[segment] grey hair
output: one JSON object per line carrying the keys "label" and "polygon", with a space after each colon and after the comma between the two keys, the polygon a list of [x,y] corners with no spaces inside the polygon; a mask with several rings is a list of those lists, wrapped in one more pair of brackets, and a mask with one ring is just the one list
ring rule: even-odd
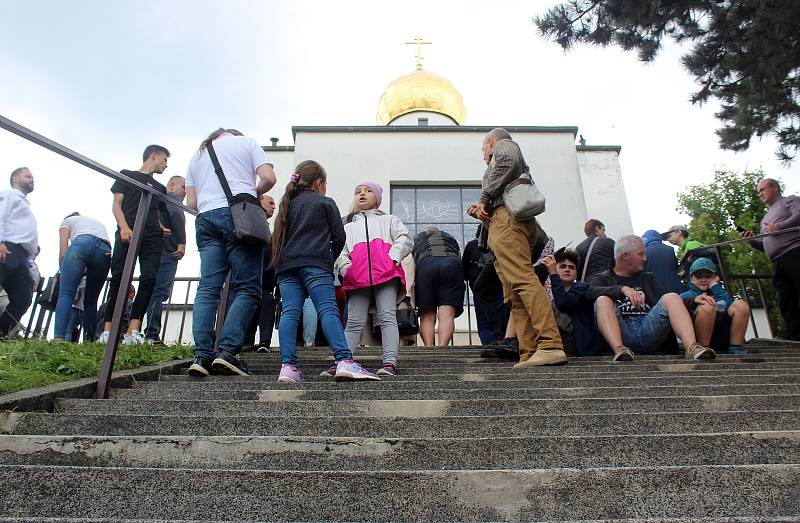
{"label": "grey hair", "polygon": [[490,131],[486,136],[486,138],[491,139],[497,141],[504,139],[512,139],[512,138],[509,132],[502,128],[495,128]]}
{"label": "grey hair", "polygon": [[781,187],[779,183],[774,179],[770,178],[761,178],[757,183],[765,182],[769,185],[770,185],[776,188],[779,192],[781,191]]}
{"label": "grey hair", "polygon": [[644,243],[642,237],[634,235],[626,235],[617,240],[614,247],[614,252],[615,258],[619,258],[626,253],[630,253]]}
{"label": "grey hair", "polygon": [[438,227],[434,224],[429,224],[424,227],[424,229],[425,231],[431,233],[438,232],[440,231]]}

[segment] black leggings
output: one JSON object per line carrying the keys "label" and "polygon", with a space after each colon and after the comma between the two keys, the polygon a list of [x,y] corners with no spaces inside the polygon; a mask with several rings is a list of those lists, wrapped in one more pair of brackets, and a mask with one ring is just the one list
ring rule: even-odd
{"label": "black leggings", "polygon": [[[145,231],[142,238],[138,257],[140,275],[139,286],[131,310],[130,319],[142,320],[149,304],[160,265],[162,252],[164,248],[163,239],[160,233],[153,233]],[[122,277],[126,257],[128,253],[129,243],[120,241],[119,228],[115,235],[115,242],[111,262],[111,279],[104,317],[105,322],[112,321],[115,304]]]}

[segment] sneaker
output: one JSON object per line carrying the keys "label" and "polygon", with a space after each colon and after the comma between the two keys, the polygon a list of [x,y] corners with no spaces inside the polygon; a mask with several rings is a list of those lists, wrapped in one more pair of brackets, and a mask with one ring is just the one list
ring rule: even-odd
{"label": "sneaker", "polygon": [[326,370],[320,373],[320,377],[335,377],[337,369],[337,365],[338,364],[334,363]]}
{"label": "sneaker", "polygon": [[689,349],[686,353],[686,359],[698,360],[705,359],[714,359],[716,355],[713,349],[709,347],[705,347],[699,344],[695,343]]}
{"label": "sneaker", "polygon": [[122,345],[138,345],[147,344],[144,335],[140,332],[134,329],[130,334],[126,334],[123,338]]}
{"label": "sneaker", "polygon": [[384,363],[381,368],[377,369],[376,375],[381,376],[396,376],[398,373],[395,365],[390,363]]}
{"label": "sneaker", "polygon": [[107,344],[110,335],[110,331],[103,331],[97,340],[97,343],[103,344]]}
{"label": "sneaker", "polygon": [[260,343],[257,347],[256,352],[259,353],[271,353],[271,349],[268,344],[262,343]]}
{"label": "sneaker", "polygon": [[216,373],[224,375],[234,375],[249,376],[250,372],[245,362],[241,360],[226,350],[220,349],[212,364],[212,370]]}
{"label": "sneaker", "polygon": [[634,354],[627,346],[621,345],[623,346],[618,347],[612,361],[616,362],[619,361],[632,361],[634,358]]}
{"label": "sneaker", "polygon": [[301,372],[297,366],[289,364],[282,364],[281,368],[277,382],[282,383],[294,384],[301,385],[304,383]]}
{"label": "sneaker", "polygon": [[343,360],[338,363],[336,368],[335,379],[337,381],[379,381],[382,379],[363,368],[361,365],[351,360]]}
{"label": "sneaker", "polygon": [[212,367],[212,361],[210,358],[196,357],[192,365],[188,368],[187,373],[188,375],[196,377],[206,377],[210,375]]}
{"label": "sneaker", "polygon": [[568,360],[566,353],[561,349],[538,349],[527,361],[516,363],[512,368],[519,369],[536,366],[553,365],[558,365],[565,364]]}
{"label": "sneaker", "polygon": [[731,346],[727,349],[729,354],[738,355],[746,355],[749,353],[747,349],[743,347],[739,346]]}

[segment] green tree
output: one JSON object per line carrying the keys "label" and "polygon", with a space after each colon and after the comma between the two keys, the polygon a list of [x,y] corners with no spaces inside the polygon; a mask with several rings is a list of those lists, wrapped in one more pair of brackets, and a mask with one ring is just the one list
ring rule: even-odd
{"label": "green tree", "polygon": [[568,49],[579,42],[604,46],[615,44],[626,50],[637,50],[641,61],[652,61],[661,47],[662,39],[668,37],[678,42],[688,42],[693,45],[680,61],[701,86],[691,97],[692,103],[702,103],[713,97],[720,101],[722,109],[715,114],[724,125],[716,131],[722,148],[737,151],[747,149],[753,136],[775,135],[779,143],[777,156],[788,163],[800,150],[800,0],[603,0],[569,0],[549,9],[544,15],[533,18],[541,34]]}
{"label": "green tree", "polygon": [[[766,212],[766,206],[758,197],[755,190],[758,181],[766,175],[761,171],[747,171],[739,173],[730,171],[716,170],[712,183],[690,186],[677,195],[679,204],[676,210],[690,216],[689,230],[692,237],[706,244],[710,244],[740,238],[740,234],[736,230],[736,225],[752,231],[759,231],[760,221]],[[728,275],[770,275],[773,269],[765,254],[752,248],[745,242],[732,244],[722,249],[723,260]],[[782,331],[783,323],[777,308],[777,301],[771,282],[762,280],[765,298],[772,308],[771,320],[776,334]],[[746,286],[747,295],[752,302],[760,303],[759,291],[754,281],[747,281]],[[741,296],[741,282],[728,282],[728,287]]]}

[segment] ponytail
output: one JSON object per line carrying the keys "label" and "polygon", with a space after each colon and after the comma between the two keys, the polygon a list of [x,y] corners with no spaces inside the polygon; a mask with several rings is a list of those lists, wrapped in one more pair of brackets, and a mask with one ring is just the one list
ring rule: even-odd
{"label": "ponytail", "polygon": [[326,180],[326,173],[324,169],[318,162],[311,160],[306,160],[297,165],[295,172],[286,186],[285,192],[280,201],[271,242],[271,259],[270,268],[274,268],[279,261],[285,246],[286,238],[287,218],[290,205],[293,199],[304,189],[310,189],[318,179]]}

